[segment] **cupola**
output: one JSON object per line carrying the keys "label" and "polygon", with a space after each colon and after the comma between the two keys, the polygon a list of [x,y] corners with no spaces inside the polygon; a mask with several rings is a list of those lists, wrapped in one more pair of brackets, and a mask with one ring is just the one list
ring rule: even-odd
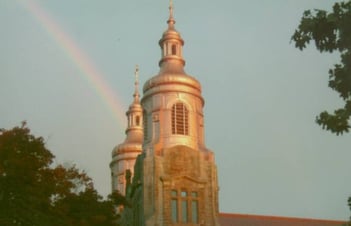
{"label": "cupola", "polygon": [[128,111],[126,113],[128,123],[126,130],[126,137],[123,143],[120,144],[115,147],[112,152],[112,160],[110,164],[112,181],[112,190],[118,190],[121,194],[125,195],[126,179],[125,179],[127,171],[131,173],[132,177],[134,173],[134,166],[137,156],[142,152],[143,134],[143,111],[140,102],[140,95],[138,89],[139,84],[138,77],[138,68],[136,65],[135,76],[135,89],[133,95],[133,100],[129,107]]}
{"label": "cupola", "polygon": [[[157,75],[145,82],[143,89],[143,99],[147,98],[150,95],[155,91],[160,92],[160,85],[171,85],[176,88],[173,84],[182,85],[190,92],[202,99],[201,92],[201,86],[199,82],[193,77],[187,74],[184,69],[185,63],[183,56],[183,49],[184,41],[181,36],[179,32],[175,28],[175,24],[176,22],[173,15],[173,8],[172,1],[170,1],[169,12],[169,17],[167,21],[168,27],[163,33],[161,38],[159,41],[159,45],[161,48],[161,58],[159,62],[160,71]],[[167,89],[171,88],[172,87],[167,87]],[[159,87],[156,89],[152,88]]]}
{"label": "cupola", "polygon": [[170,13],[168,21],[167,20],[168,25],[168,29],[163,33],[162,37],[159,42],[160,47],[162,52],[161,59],[159,62],[159,65],[162,69],[162,67],[165,62],[172,61],[172,63],[176,63],[182,65],[180,66],[185,66],[185,61],[182,56],[182,48],[184,44],[184,42],[179,33],[175,28],[175,23],[176,23],[173,16],[173,6],[174,5],[170,4],[169,9]]}

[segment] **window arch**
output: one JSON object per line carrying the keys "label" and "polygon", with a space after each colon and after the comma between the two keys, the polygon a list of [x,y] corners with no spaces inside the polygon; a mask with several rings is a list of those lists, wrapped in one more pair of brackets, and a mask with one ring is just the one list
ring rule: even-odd
{"label": "window arch", "polygon": [[188,135],[189,134],[188,125],[188,110],[184,104],[180,102],[175,104],[172,107],[172,113],[171,117],[172,123],[172,134]]}

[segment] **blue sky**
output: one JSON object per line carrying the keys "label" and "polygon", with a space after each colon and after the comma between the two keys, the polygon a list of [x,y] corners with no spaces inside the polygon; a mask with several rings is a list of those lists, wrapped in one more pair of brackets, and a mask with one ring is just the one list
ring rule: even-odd
{"label": "blue sky", "polygon": [[[330,9],[334,1],[304,0],[264,0],[238,1],[174,0],[176,27],[185,41],[184,52],[187,73],[197,78],[202,84],[205,101],[205,125],[207,146],[214,151],[218,168],[220,191],[220,211],[225,212],[334,219],[348,219],[350,212],[347,206],[347,199],[351,194],[350,134],[336,136],[325,131],[314,123],[315,116],[324,110],[333,110],[342,104],[336,93],[327,87],[328,69],[340,59],[336,54],[319,54],[312,45],[302,52],[294,48],[290,38],[298,24],[304,10],[316,8]],[[25,119],[34,133],[45,138],[49,149],[55,154],[58,163],[75,163],[92,177],[99,192],[104,195],[110,192],[110,177],[109,164],[113,147],[124,140],[125,121],[115,115],[108,101],[102,97],[79,68],[67,51],[28,8],[28,4],[36,4],[46,11],[65,33],[90,60],[100,72],[101,78],[108,84],[122,104],[120,111],[124,112],[132,101],[134,65],[139,63],[141,84],[157,73],[160,54],[158,41],[166,27],[168,0],[107,0],[103,1],[83,0],[34,0],[30,1],[0,0],[0,128],[12,128]]]}

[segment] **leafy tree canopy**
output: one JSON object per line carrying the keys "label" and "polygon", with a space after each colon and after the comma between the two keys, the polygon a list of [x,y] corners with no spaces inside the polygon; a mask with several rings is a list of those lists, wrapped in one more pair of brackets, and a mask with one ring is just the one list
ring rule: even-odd
{"label": "leafy tree canopy", "polygon": [[0,225],[5,226],[13,225],[32,226],[62,225],[73,226],[103,226],[116,225],[115,223],[117,216],[115,212],[115,206],[120,204],[113,199],[103,200],[94,188],[91,178],[88,177],[84,171],[78,170],[75,166],[65,167],[61,165],[53,167],[52,163],[54,159],[54,155],[46,148],[43,138],[33,136],[30,131],[26,126],[23,122],[21,127],[16,127],[10,130],[0,129]]}
{"label": "leafy tree canopy", "polygon": [[349,132],[351,121],[350,123],[351,109],[351,1],[347,1],[345,2],[335,3],[331,13],[324,10],[315,9],[314,11],[308,10],[304,12],[298,28],[293,35],[291,40],[295,42],[295,47],[302,50],[312,41],[314,41],[316,48],[321,52],[332,52],[336,51],[340,53],[341,58],[341,62],[329,70],[329,87],[336,91],[345,104],[342,108],[335,110],[332,114],[325,111],[316,117],[316,122],[325,129],[337,134],[337,135]]}

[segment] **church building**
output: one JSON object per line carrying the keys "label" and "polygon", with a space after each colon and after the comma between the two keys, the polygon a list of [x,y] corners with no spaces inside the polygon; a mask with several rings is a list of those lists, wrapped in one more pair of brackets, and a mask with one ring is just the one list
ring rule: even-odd
{"label": "church building", "polygon": [[130,204],[119,210],[121,214],[121,224],[132,226],[180,226],[184,225],[191,226],[199,225],[204,226],[287,225],[315,225],[310,222],[325,226],[340,225],[335,222],[315,222],[311,220],[304,224],[299,219],[260,217],[251,215],[229,214],[219,214],[217,169],[213,152],[206,147],[204,136],[204,118],[203,109],[205,101],[202,96],[201,83],[195,78],[184,71],[185,61],[182,54],[184,42],[180,34],[175,28],[175,21],[173,15],[172,1],[169,8],[169,17],[167,23],[167,27],[159,41],[161,52],[161,58],[159,62],[159,72],[144,83],[142,97],[139,93],[138,67],[135,72],[135,89],[132,102],[126,114],[128,121],[125,141],[114,148],[110,165],[112,182],[112,191],[118,191],[125,196]]}

